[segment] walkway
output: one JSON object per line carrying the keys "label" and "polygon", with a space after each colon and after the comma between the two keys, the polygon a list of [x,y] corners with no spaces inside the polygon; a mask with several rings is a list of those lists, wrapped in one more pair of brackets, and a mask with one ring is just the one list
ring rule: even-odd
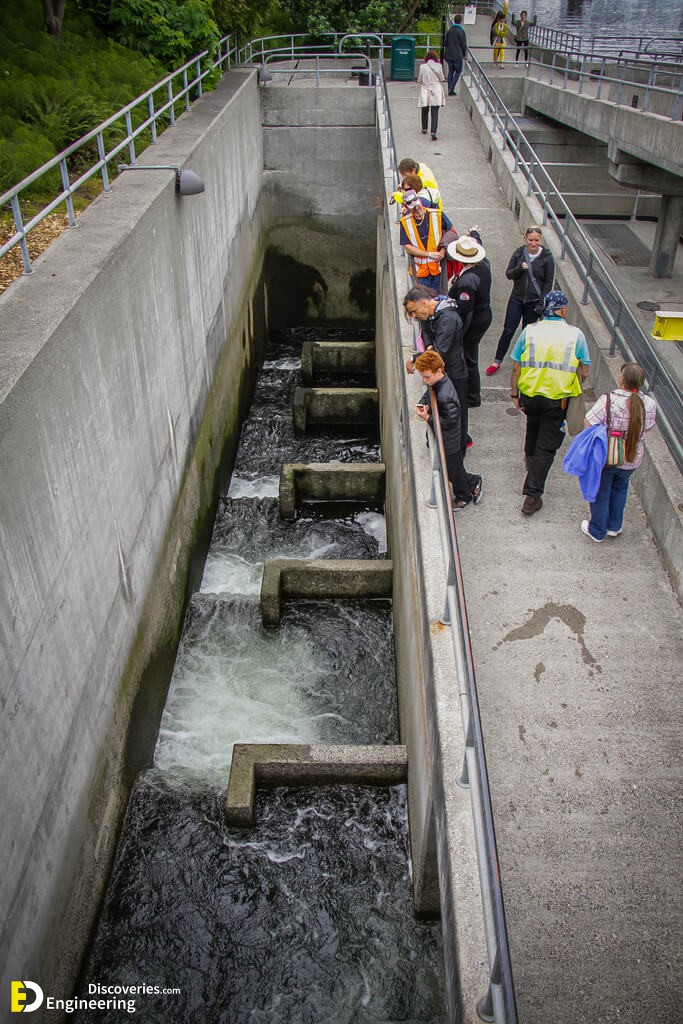
{"label": "walkway", "polygon": [[[579,524],[586,512],[576,481],[563,474],[558,460],[551,474],[544,510],[530,520],[521,515],[523,423],[510,404],[508,364],[494,378],[485,378],[484,405],[470,417],[475,443],[467,462],[485,477],[483,504],[457,515],[490,777],[520,1019],[525,1024],[604,1022],[672,1024],[679,1020],[683,994],[679,959],[681,834],[675,806],[680,793],[679,730],[680,713],[681,613],[636,497],[631,494],[623,536],[597,546],[580,533]],[[388,83],[398,154],[427,162],[438,177],[447,212],[460,230],[478,224],[494,268],[494,323],[482,345],[481,366],[491,362],[510,287],[503,274],[511,252],[521,242],[520,229],[504,199],[459,98],[447,100],[437,144],[419,132],[416,85]],[[429,473],[424,445],[415,443],[413,456],[427,496]],[[434,515],[422,505],[424,522],[438,549]],[[409,395],[418,397],[417,381],[408,381]],[[429,608],[444,601],[435,594]],[[439,555],[426,550],[427,561]]]}

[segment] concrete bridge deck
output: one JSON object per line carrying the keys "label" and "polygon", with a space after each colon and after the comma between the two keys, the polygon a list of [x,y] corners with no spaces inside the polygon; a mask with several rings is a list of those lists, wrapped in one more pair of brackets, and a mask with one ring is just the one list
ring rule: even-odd
{"label": "concrete bridge deck", "polygon": [[[467,456],[470,470],[483,473],[485,494],[481,505],[458,514],[456,523],[463,564],[520,1020],[526,1024],[602,1022],[673,1022],[681,1019],[680,926],[681,829],[675,806],[680,797],[679,728],[680,714],[681,610],[636,495],[630,494],[623,536],[597,546],[580,533],[579,525],[587,510],[575,480],[561,472],[561,454],[551,472],[544,510],[529,520],[521,515],[523,422],[509,403],[509,364],[494,377],[485,379],[484,402],[469,418],[475,445]],[[392,81],[388,91],[398,154],[427,162],[437,175],[448,214],[460,230],[478,224],[492,265],[494,322],[481,346],[482,368],[492,360],[510,288],[503,274],[511,252],[521,241],[520,229],[498,185],[460,98],[449,98],[441,116],[438,143],[419,133],[416,85]],[[421,505],[425,561],[438,562],[440,548],[434,512]],[[421,428],[413,430],[413,457],[427,497],[430,471]],[[443,593],[429,593],[429,616],[436,619],[443,604]],[[435,659],[448,658],[449,650],[435,637]],[[412,379],[407,386],[417,401],[418,385]]]}

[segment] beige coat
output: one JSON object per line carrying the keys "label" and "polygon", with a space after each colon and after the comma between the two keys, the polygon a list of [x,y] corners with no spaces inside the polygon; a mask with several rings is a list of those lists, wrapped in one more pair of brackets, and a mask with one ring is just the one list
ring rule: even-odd
{"label": "beige coat", "polygon": [[444,77],[442,68],[440,64],[432,60],[424,62],[420,67],[417,80],[420,87],[418,102],[418,107],[445,106]]}

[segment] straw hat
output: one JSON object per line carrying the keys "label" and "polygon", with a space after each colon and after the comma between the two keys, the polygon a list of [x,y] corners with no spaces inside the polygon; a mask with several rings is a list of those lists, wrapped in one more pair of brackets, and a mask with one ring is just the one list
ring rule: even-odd
{"label": "straw hat", "polygon": [[485,249],[475,238],[469,235],[462,235],[455,241],[450,243],[447,247],[447,254],[450,259],[464,264],[476,264],[485,258]]}

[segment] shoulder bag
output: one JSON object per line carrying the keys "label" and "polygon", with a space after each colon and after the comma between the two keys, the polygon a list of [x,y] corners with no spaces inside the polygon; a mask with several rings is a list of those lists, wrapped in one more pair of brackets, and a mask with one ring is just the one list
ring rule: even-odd
{"label": "shoulder bag", "polygon": [[610,393],[606,394],[606,418],[607,440],[607,449],[606,466],[621,466],[625,460],[625,444],[622,432],[613,430],[611,426],[611,408]]}

